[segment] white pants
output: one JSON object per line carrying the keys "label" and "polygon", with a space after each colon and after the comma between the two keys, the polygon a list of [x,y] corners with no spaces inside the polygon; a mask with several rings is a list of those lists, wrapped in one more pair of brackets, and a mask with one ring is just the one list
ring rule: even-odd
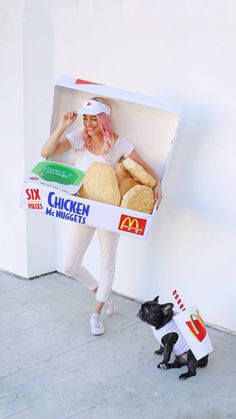
{"label": "white pants", "polygon": [[[65,273],[74,278],[79,280],[91,290],[97,289],[96,300],[102,302],[106,302],[110,295],[115,272],[116,252],[119,238],[119,234],[96,228],[79,224],[76,224],[73,239],[70,245],[69,255],[65,269]],[[87,249],[96,230],[97,229],[100,247],[100,255],[101,271],[99,281],[96,280],[93,276],[82,264],[83,257]]]}

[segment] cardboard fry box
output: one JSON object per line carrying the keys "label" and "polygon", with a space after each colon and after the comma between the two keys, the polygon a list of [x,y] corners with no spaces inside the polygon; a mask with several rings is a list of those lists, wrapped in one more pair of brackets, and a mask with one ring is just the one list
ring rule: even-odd
{"label": "cardboard fry box", "polygon": [[195,307],[191,307],[174,316],[173,319],[187,342],[195,357],[198,360],[209,354],[213,349],[210,339],[203,321],[201,317],[197,308]]}
{"label": "cardboard fry box", "polygon": [[[131,141],[137,151],[142,157],[157,173],[161,180],[163,188],[168,168],[173,144],[180,118],[180,110],[172,105],[161,102],[155,98],[110,87],[78,79],[62,76],[57,82],[54,89],[54,98],[50,132],[54,131],[58,123],[61,114],[65,111],[71,111],[80,109],[84,101],[96,96],[108,98],[112,107],[112,119],[115,132]],[[20,206],[27,210],[42,213],[51,217],[81,223],[140,238],[146,238],[152,224],[153,217],[156,212],[155,207],[152,214],[148,214],[89,200],[69,194],[74,193],[70,188],[65,191],[65,185],[56,184],[49,186],[44,184],[31,173],[25,179],[22,190]],[[75,162],[75,152],[71,150],[51,160],[55,162],[65,164],[72,168]],[[78,129],[83,130],[82,118],[78,117],[76,121],[65,133]]]}

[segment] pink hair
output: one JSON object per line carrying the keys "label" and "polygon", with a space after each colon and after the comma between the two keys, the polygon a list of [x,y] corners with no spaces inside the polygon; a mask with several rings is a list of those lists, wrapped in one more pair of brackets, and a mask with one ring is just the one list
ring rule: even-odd
{"label": "pink hair", "polygon": [[[109,152],[114,143],[114,138],[113,134],[112,121],[111,117],[106,114],[106,113],[103,112],[97,115],[96,114],[98,125],[103,135],[103,142],[102,155],[105,157]],[[81,134],[83,140],[85,145],[85,147],[89,149],[89,144],[91,140],[91,136],[88,133],[87,129],[85,127]]]}

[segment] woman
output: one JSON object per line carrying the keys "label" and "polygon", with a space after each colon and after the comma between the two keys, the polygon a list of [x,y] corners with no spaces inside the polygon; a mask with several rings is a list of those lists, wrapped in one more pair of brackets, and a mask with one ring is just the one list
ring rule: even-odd
{"label": "woman", "polygon": [[[154,191],[155,196],[159,205],[162,198],[161,184],[156,174],[142,159],[135,150],[132,144],[126,139],[113,133],[111,115],[111,109],[107,101],[101,98],[96,97],[84,102],[82,109],[78,112],[64,112],[61,117],[58,126],[43,146],[41,156],[47,158],[53,157],[74,147],[77,157],[76,162],[76,166],[85,171],[94,162],[102,162],[114,167],[121,157],[130,157],[145,168],[157,181],[157,185]],[[100,247],[101,273],[99,283],[82,264],[83,257],[87,249],[96,229],[92,227],[78,224],[76,224],[74,241],[70,247],[70,255],[65,272],[69,275],[81,281],[91,290],[96,294],[96,301],[94,311],[90,319],[91,333],[95,335],[99,335],[104,333],[104,327],[101,318],[101,313],[105,303],[107,303],[107,314],[112,315],[112,302],[110,297],[115,270],[116,253],[119,236],[118,234],[97,228]],[[84,130],[81,132],[76,131],[63,135],[65,131],[77,118],[78,114],[83,115]]]}

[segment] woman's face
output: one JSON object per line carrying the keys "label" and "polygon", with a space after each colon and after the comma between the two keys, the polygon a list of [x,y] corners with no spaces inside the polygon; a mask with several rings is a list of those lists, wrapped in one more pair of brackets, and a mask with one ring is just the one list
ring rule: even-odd
{"label": "woman's face", "polygon": [[98,121],[97,120],[97,116],[95,115],[83,115],[83,123],[88,132],[88,134],[92,136],[93,135],[99,134],[101,131],[101,129],[99,127]]}

